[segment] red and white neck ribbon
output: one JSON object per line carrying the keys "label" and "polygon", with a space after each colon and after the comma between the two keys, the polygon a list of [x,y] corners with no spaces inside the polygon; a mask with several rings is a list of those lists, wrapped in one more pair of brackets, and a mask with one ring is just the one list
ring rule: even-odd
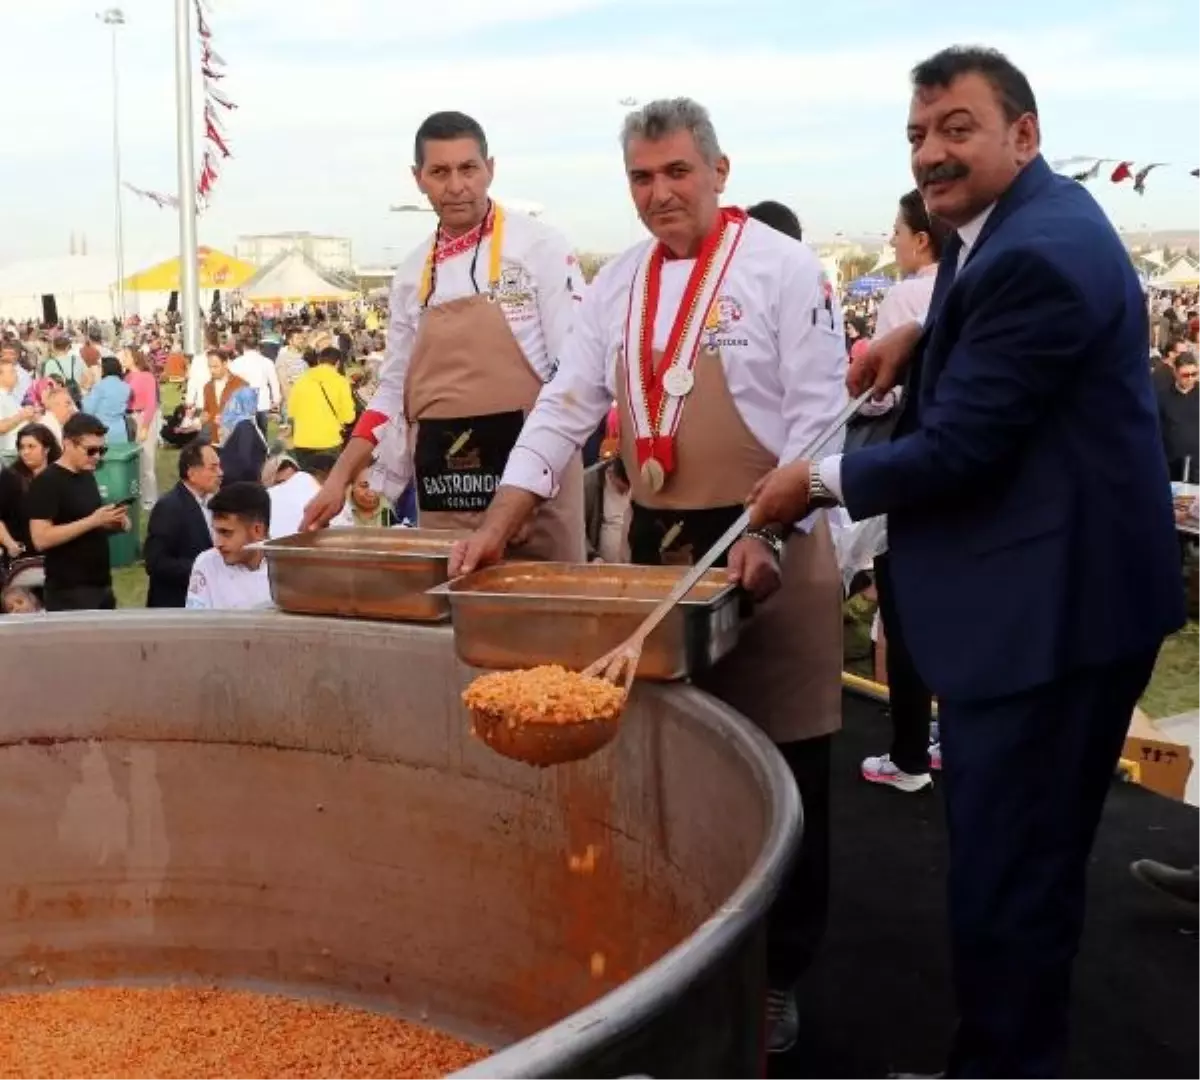
{"label": "red and white neck ribbon", "polygon": [[624,336],[625,376],[639,468],[653,458],[668,476],[675,468],[675,437],[688,394],[672,395],[664,385],[664,379],[674,366],[687,372],[686,385],[690,387],[706,320],[745,229],[746,213],[738,208],[722,208],[716,224],[698,252],[660,362],[655,366],[653,352],[654,331],[660,297],[662,268],[668,252],[662,243],[652,245],[632,281]]}

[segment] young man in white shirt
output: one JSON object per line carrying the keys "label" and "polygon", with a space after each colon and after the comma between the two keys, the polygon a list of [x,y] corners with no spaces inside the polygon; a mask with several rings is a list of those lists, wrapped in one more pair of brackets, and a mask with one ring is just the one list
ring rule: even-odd
{"label": "young man in white shirt", "polygon": [[270,410],[279,407],[282,401],[281,389],[275,364],[258,350],[258,342],[252,334],[242,340],[242,353],[230,362],[230,370],[244,380],[258,395],[256,419],[261,432],[266,437]]}
{"label": "young man in white shirt", "polygon": [[[583,276],[565,238],[542,222],[493,202],[489,195],[494,166],[481,125],[464,113],[441,112],[427,118],[416,133],[413,178],[438,215],[437,230],[402,262],[392,283],[386,355],[377,389],[320,495],[306,511],[304,527],[324,525],[341,510],[349,483],[376,456],[373,487],[395,500],[415,476],[420,525],[435,528],[472,528],[491,502],[525,416],[555,372],[572,327]],[[585,552],[582,463],[577,450],[564,467],[563,482],[522,537],[514,538],[513,556],[582,562]]]}
{"label": "young man in white shirt", "polygon": [[265,488],[259,482],[234,482],[221,489],[209,502],[215,547],[201,553],[195,560],[188,588],[186,608],[196,610],[260,610],[273,608],[266,559],[262,549],[246,550],[247,546],[267,539],[271,512],[271,501]]}

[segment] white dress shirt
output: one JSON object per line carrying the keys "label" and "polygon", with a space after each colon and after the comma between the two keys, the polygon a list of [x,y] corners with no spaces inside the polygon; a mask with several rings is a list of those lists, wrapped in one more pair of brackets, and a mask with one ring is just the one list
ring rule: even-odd
{"label": "white dress shirt", "polygon": [[[572,330],[577,300],[583,295],[583,277],[568,242],[558,231],[529,216],[504,209],[499,303],[515,338],[534,371],[545,381],[553,376]],[[403,445],[405,383],[422,312],[420,293],[423,271],[435,238],[431,235],[407,256],[395,274],[390,291],[390,313],[385,357],[380,369],[378,386],[366,411],[386,417],[399,430],[396,445]],[[486,295],[493,237],[489,234],[476,249],[470,248],[437,264],[431,307],[478,294]],[[474,280],[470,273],[474,261]]]}
{"label": "white dress shirt", "polygon": [[939,265],[934,263],[893,285],[884,296],[879,304],[874,335],[880,337],[907,323],[914,322],[924,323],[930,305]]}
{"label": "white dress shirt", "polygon": [[[784,462],[795,459],[846,403],[846,357],[840,307],[828,286],[819,260],[810,248],[751,218],[720,287],[719,298],[726,317],[717,338],[725,379],[738,414],[763,447]],[[618,348],[622,345],[631,283],[653,240],[648,239],[606,264],[588,289],[558,375],[543,390],[511,455],[502,482],[550,498],[557,492],[558,479],[574,453],[595,430],[616,397]],[[664,262],[653,349],[664,349],[694,261],[681,259]]]}
{"label": "white dress shirt", "polygon": [[249,384],[258,394],[257,412],[265,412],[281,402],[280,384],[274,363],[257,350],[251,349],[244,352],[230,363],[230,370]]}

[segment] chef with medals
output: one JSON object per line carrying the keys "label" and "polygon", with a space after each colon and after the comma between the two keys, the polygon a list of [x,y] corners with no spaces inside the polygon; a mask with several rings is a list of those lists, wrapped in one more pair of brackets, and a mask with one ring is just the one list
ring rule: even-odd
{"label": "chef with medals", "polygon": [[[508,210],[488,197],[493,168],[482,127],[462,113],[444,112],[430,116],[416,132],[414,178],[439,216],[436,231],[399,266],[391,289],[389,329],[378,388],[320,493],[306,507],[302,528],[321,527],[343,509],[347,486],[364,466],[372,461],[372,486],[394,498],[415,480],[419,525],[431,528],[472,528],[489,505],[529,410],[554,372],[579,308],[581,273],[568,245],[559,233],[531,217]],[[563,463],[560,486],[509,547],[512,557],[582,562],[585,556],[582,462],[578,452]]]}
{"label": "chef with medals", "polygon": [[[686,99],[654,102],[627,117],[622,141],[633,202],[653,237],[606,264],[589,287],[558,375],[543,392],[511,454],[500,489],[479,529],[452,551],[451,574],[465,572],[500,559],[507,543],[541,502],[554,497],[579,447],[616,398],[620,412],[621,451],[632,486],[631,556],[638,564],[691,564],[737,519],[752,488],[781,461],[792,460],[834,419],[846,402],[846,360],[840,314],[812,250],[736,209],[719,207],[729,168],[704,107]],[[737,648],[696,683],[756,722],[779,746],[799,784],[806,822],[801,853],[772,913],[767,1011],[769,1048],[782,1053],[795,1042],[798,1024],[794,989],[823,934],[828,892],[828,797],[831,735],[841,724],[842,615],[840,578],[828,525],[819,510],[786,534],[763,531],[745,535],[730,550],[727,570],[756,602]]]}

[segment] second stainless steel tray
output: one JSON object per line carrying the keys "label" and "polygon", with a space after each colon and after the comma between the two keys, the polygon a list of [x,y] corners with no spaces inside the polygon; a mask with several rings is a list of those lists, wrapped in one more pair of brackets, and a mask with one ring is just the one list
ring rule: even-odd
{"label": "second stainless steel tray", "polygon": [[[431,591],[450,602],[457,653],[464,662],[479,668],[507,669],[557,663],[578,671],[624,641],[668,592],[687,568],[600,564],[524,563],[505,563],[453,580]],[[740,618],[739,595],[722,570],[708,573],[651,635],[641,655],[638,677],[666,682],[696,674],[715,663],[737,644]]]}
{"label": "second stainless steel tray", "polygon": [[272,540],[265,545],[273,598],[280,609],[293,613],[343,616],[397,621],[442,622],[450,615],[446,599],[429,593],[430,589],[446,581],[450,549],[455,540],[468,535],[459,531],[388,528],[331,528]]}

